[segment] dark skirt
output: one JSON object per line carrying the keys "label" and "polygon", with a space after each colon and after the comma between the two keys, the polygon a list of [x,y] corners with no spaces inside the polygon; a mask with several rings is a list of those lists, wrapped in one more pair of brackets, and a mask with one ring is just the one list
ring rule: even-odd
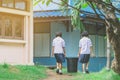
{"label": "dark skirt", "polygon": [[60,63],[65,62],[65,58],[64,54],[54,54],[57,62]]}
{"label": "dark skirt", "polygon": [[80,54],[79,61],[81,63],[88,63],[89,62],[90,54]]}

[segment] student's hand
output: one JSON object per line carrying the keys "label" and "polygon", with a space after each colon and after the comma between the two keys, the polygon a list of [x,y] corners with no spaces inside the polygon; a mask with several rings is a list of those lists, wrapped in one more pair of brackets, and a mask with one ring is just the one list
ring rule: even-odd
{"label": "student's hand", "polygon": [[64,53],[64,57],[66,57],[66,53]]}
{"label": "student's hand", "polygon": [[52,56],[54,56],[54,53],[52,53]]}
{"label": "student's hand", "polygon": [[90,54],[91,57],[95,57],[95,54],[93,53]]}
{"label": "student's hand", "polygon": [[78,57],[80,57],[80,53],[78,53]]}

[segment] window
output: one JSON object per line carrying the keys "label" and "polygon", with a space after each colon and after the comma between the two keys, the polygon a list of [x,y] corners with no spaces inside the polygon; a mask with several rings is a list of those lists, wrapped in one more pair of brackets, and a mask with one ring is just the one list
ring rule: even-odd
{"label": "window", "polygon": [[5,7],[13,8],[14,6],[14,0],[2,0],[2,6]]}
{"label": "window", "polygon": [[[15,32],[15,36],[16,38],[23,37],[23,27],[21,26],[25,26],[22,24],[24,23],[20,21],[24,21],[22,19],[22,17],[20,17],[14,22]],[[21,23],[20,24],[20,22],[21,22]]]}
{"label": "window", "polygon": [[9,18],[5,18],[5,23],[4,21],[5,29],[5,36],[11,37],[12,35],[12,20]]}
{"label": "window", "polygon": [[15,0],[15,8],[17,9],[26,10],[26,5],[25,1],[21,0]]}
{"label": "window", "polygon": [[90,33],[88,34],[94,35],[94,34],[98,35],[105,36],[106,33],[106,29],[104,24],[102,23],[97,23],[88,21],[84,21],[84,23],[85,29]]}
{"label": "window", "polygon": [[10,15],[3,13],[5,14],[1,13],[0,14],[0,38],[9,39],[24,39],[24,35],[23,37],[24,33],[23,34],[24,31],[24,17],[22,16],[14,15]]}
{"label": "window", "polygon": [[29,8],[31,7],[27,7],[30,5],[30,0],[0,0],[0,3],[2,7],[10,8],[15,9],[27,11],[31,10]]}

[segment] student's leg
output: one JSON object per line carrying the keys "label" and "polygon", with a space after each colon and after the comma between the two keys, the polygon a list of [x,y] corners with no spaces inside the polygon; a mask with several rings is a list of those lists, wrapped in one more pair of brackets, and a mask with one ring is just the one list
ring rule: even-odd
{"label": "student's leg", "polygon": [[87,62],[86,65],[86,70],[88,70],[89,62]]}
{"label": "student's leg", "polygon": [[82,63],[82,72],[85,73],[85,69],[86,65],[85,63]]}
{"label": "student's leg", "polygon": [[86,63],[85,72],[88,73],[89,73],[88,68],[89,63]]}
{"label": "student's leg", "polygon": [[56,63],[57,69],[59,69],[59,63],[58,62]]}
{"label": "student's leg", "polygon": [[62,74],[62,62],[66,61],[65,60],[65,58],[63,54],[60,54],[59,56],[60,60],[59,65],[59,73]]}
{"label": "student's leg", "polygon": [[60,63],[56,62],[56,66],[57,68],[56,73],[59,73],[59,64]]}
{"label": "student's leg", "polygon": [[59,63],[59,73],[62,74],[62,63]]}
{"label": "student's leg", "polygon": [[59,65],[58,54],[55,54],[56,62],[56,67],[57,69],[56,68],[56,73],[59,73]]}
{"label": "student's leg", "polygon": [[59,69],[63,70],[62,69],[62,63],[59,63]]}
{"label": "student's leg", "polygon": [[86,73],[89,73],[88,69],[89,65],[89,61],[90,55],[91,54],[86,55],[86,60],[87,58],[86,63],[86,67],[85,70],[86,68]]}

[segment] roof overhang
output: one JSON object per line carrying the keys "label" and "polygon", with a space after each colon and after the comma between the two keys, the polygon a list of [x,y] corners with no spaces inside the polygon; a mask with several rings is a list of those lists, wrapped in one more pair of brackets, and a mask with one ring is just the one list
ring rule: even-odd
{"label": "roof overhang", "polygon": [[[45,18],[42,17],[40,18],[34,18],[34,23],[43,22],[50,22],[63,21],[71,20],[71,17],[43,17]],[[95,22],[102,23],[106,22],[102,19],[96,18],[87,17],[85,18],[81,18],[82,21],[90,21]]]}
{"label": "roof overhang", "polygon": [[[70,12],[66,13],[68,14],[62,12],[61,10],[48,10],[46,11],[34,11],[34,16],[33,14],[34,18],[34,23],[41,22],[49,22],[62,21],[71,20]],[[82,14],[84,15],[80,16],[81,20],[86,21],[98,22],[99,23],[104,23],[104,19],[100,18],[97,18],[95,14],[88,12],[82,11]]]}

